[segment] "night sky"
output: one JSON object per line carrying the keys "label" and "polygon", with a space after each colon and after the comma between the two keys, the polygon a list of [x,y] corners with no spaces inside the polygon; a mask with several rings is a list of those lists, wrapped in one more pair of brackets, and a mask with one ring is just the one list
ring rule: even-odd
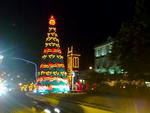
{"label": "night sky", "polygon": [[108,36],[114,37],[118,31],[122,22],[132,18],[133,14],[134,4],[134,0],[94,0],[90,1],[84,0],[68,0],[70,1],[65,0],[65,2],[62,0],[5,0],[0,2],[0,52],[8,58],[6,61],[6,58],[4,63],[8,65],[4,68],[9,67],[9,71],[13,74],[19,74],[23,76],[33,77],[34,68],[32,65],[18,61],[13,61],[9,58],[14,57],[24,58],[35,62],[39,64],[40,62],[41,55],[45,40],[48,27],[48,19],[50,15],[55,15],[57,22],[57,29],[60,40],[62,49],[65,56],[66,54],[67,47],[73,45],[75,50],[81,54],[81,59],[80,69],[82,70],[86,69],[91,65],[93,65],[94,61],[94,51],[93,49],[95,45],[100,44],[106,41]]}

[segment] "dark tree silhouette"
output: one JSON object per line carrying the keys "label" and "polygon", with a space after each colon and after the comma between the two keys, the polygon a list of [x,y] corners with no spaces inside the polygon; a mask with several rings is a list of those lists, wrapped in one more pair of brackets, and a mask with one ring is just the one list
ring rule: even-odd
{"label": "dark tree silhouette", "polygon": [[150,38],[149,40],[150,34],[150,23],[149,25],[150,15],[146,12],[148,12],[148,7],[146,7],[148,2],[148,0],[136,0],[135,9],[135,14],[133,18],[133,19],[123,23],[120,30],[117,35],[114,42],[112,53],[112,58],[118,61],[118,65],[119,65],[127,71],[128,71],[129,77],[131,79],[150,79]]}

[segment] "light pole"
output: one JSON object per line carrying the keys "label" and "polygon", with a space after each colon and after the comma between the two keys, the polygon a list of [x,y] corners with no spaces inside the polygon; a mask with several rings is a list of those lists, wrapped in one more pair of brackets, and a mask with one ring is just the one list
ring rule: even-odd
{"label": "light pole", "polygon": [[0,63],[1,65],[4,57],[3,55],[0,55]]}
{"label": "light pole", "polygon": [[12,57],[12,59],[21,60],[28,63],[33,64],[35,68],[35,77],[37,81],[37,64],[31,61],[21,58]]}
{"label": "light pole", "polygon": [[72,75],[72,90],[74,90],[74,82],[75,72],[73,70]]}

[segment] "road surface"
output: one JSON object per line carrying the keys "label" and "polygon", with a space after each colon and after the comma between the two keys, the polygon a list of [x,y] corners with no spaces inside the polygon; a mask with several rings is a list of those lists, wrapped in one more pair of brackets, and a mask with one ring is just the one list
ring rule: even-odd
{"label": "road surface", "polygon": [[36,101],[34,100],[31,98],[30,98],[23,93],[19,92],[15,93],[9,93],[5,95],[1,96],[0,97],[0,113],[41,113],[44,109],[44,108],[47,104],[46,102],[44,106],[44,104],[41,104],[40,108],[39,106],[36,105],[38,104],[33,103]]}
{"label": "road surface", "polygon": [[75,103],[62,100],[60,100],[53,98],[47,98],[43,96],[36,96],[31,94],[27,94],[28,96],[33,98],[37,100],[39,100],[45,102],[49,102],[49,104],[50,104],[57,107],[61,109],[66,113],[114,113],[114,112],[102,109],[98,109],[98,108],[82,104]]}
{"label": "road surface", "polygon": [[[32,98],[26,95],[24,94],[26,93],[17,92],[19,93],[10,93],[6,95],[0,97],[0,113],[45,113],[42,111],[46,108],[50,108],[54,109],[56,107],[60,109],[61,111],[61,113],[114,113],[109,111],[103,109],[99,109],[94,107],[81,104],[74,103],[65,101],[63,101],[51,98],[45,100],[45,98],[41,96],[33,96]],[[36,102],[38,103],[35,103]]]}

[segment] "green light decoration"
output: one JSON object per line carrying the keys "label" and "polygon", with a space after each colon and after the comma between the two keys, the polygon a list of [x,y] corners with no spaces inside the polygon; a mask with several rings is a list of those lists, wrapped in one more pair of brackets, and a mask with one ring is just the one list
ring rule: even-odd
{"label": "green light decoration", "polygon": [[47,37],[45,43],[45,48],[44,48],[41,62],[41,66],[39,70],[38,75],[37,82],[38,92],[42,94],[57,93],[68,93],[70,89],[69,86],[67,79],[67,74],[65,69],[64,64],[62,53],[59,43],[58,34],[57,36],[56,30],[55,23],[56,25],[55,19],[52,15],[49,20],[49,32],[47,33]]}

